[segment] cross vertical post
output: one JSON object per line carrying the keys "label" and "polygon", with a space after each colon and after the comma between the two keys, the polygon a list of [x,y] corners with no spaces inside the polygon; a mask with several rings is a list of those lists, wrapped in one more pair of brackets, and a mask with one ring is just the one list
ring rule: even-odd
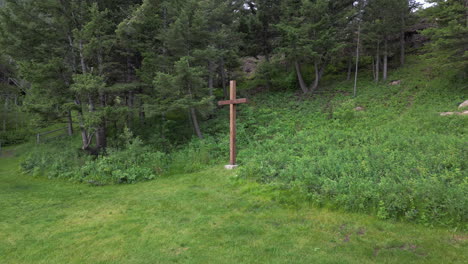
{"label": "cross vertical post", "polygon": [[[236,104],[232,103],[234,104],[230,104],[230,165],[234,166],[235,164],[236,166]],[[236,99],[236,81],[232,80],[231,82],[230,80],[230,99],[231,101]]]}
{"label": "cross vertical post", "polygon": [[219,106],[226,105],[230,105],[230,164],[224,167],[228,169],[233,169],[237,167],[236,160],[236,105],[249,102],[246,98],[236,99],[236,81],[232,80],[230,83],[230,100],[224,101],[219,101],[218,104]]}

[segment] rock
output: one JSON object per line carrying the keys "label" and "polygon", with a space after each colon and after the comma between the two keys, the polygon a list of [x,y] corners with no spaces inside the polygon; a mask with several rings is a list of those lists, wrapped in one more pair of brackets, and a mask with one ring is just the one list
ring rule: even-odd
{"label": "rock", "polygon": [[254,76],[256,72],[259,65],[260,64],[264,61],[265,61],[265,57],[263,56],[258,56],[258,58],[252,57],[246,57],[241,59],[242,67],[241,65],[242,70],[247,77],[250,78]]}
{"label": "rock", "polygon": [[439,114],[441,115],[439,116],[448,116],[456,114],[453,112],[443,112]]}
{"label": "rock", "polygon": [[366,109],[363,107],[359,106],[353,109],[356,111],[363,111]]}
{"label": "rock", "polygon": [[459,115],[468,115],[468,110],[461,112],[444,112],[440,113],[440,116],[444,116]]}
{"label": "rock", "polygon": [[458,108],[461,108],[468,107],[468,100],[464,101],[464,102],[460,104]]}
{"label": "rock", "polygon": [[401,80],[394,80],[396,81],[392,81],[388,84],[391,85],[400,85],[401,84]]}

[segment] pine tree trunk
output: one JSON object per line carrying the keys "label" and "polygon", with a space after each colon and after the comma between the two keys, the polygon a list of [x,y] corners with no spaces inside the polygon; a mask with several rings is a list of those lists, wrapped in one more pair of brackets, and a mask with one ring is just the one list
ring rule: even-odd
{"label": "pine tree trunk", "polygon": [[15,129],[18,130],[18,110],[17,99],[17,95],[15,95],[14,98],[14,103],[15,107],[13,111],[14,111],[15,116],[14,119],[15,125]]}
{"label": "pine tree trunk", "polygon": [[71,62],[72,72],[75,73],[77,72],[76,57],[73,43],[72,36],[71,38],[72,33],[70,32],[69,31],[67,35],[71,51],[70,53],[71,55],[72,64]]}
{"label": "pine tree trunk", "polygon": [[[100,123],[97,129],[96,136],[96,146],[98,150],[105,150],[105,149],[107,146],[106,127],[106,120],[107,119],[103,118]],[[101,93],[99,96],[100,104],[101,107],[104,108],[106,104],[105,95]]]}
{"label": "pine tree trunk", "polygon": [[345,80],[349,81],[351,77],[352,69],[352,58],[351,56],[348,60],[348,64],[347,75],[347,79]]}
{"label": "pine tree trunk", "polygon": [[4,115],[3,124],[3,130],[5,133],[7,126],[7,120],[8,114],[7,116],[8,110],[8,100],[9,100],[8,96],[5,96],[4,110],[3,113],[4,111],[3,117]]}
{"label": "pine tree trunk", "polygon": [[69,136],[72,136],[73,134],[73,124],[71,110],[68,110],[67,115],[68,122],[67,127],[67,131]]}
{"label": "pine tree trunk", "polygon": [[82,70],[82,74],[86,74],[87,71],[84,57],[83,50],[83,44],[81,39],[79,42],[79,48],[80,62]]}
{"label": "pine tree trunk", "polygon": [[215,69],[213,61],[210,60],[209,63],[208,67],[209,71],[208,76],[208,81],[209,95],[212,96],[213,96],[214,92],[213,94],[214,84],[213,86],[214,80],[213,82],[214,77],[214,73]]}
{"label": "pine tree trunk", "polygon": [[404,14],[402,14],[402,19],[401,17],[402,22],[402,26],[400,34],[400,64],[402,67],[405,63],[405,21]]}
{"label": "pine tree trunk", "polygon": [[372,65],[371,63],[373,78],[375,82],[376,79],[376,71],[375,67],[376,61],[375,63],[375,58],[372,58],[372,63],[371,61]]}
{"label": "pine tree trunk", "polygon": [[78,112],[79,116],[79,123],[81,132],[82,142],[82,148],[83,150],[87,150],[89,148],[90,140],[88,136],[88,134],[84,124],[84,118],[82,110]]}
{"label": "pine tree trunk", "polygon": [[319,83],[323,74],[324,68],[324,66],[321,66],[321,68],[317,62],[314,63],[315,73],[315,78],[313,83],[310,89],[310,92],[312,92],[318,89],[319,85]]}
{"label": "pine tree trunk", "polygon": [[[165,130],[166,114],[164,113],[162,113],[161,118],[161,128],[160,126],[161,132],[161,138],[164,139],[166,138],[165,134]],[[192,119],[191,117],[190,120]]]}
{"label": "pine tree trunk", "polygon": [[377,51],[375,61],[376,59],[376,64],[375,68],[376,72],[376,76],[375,81],[378,82],[379,82],[380,74],[380,42],[378,42],[377,45]]}
{"label": "pine tree trunk", "polygon": [[225,67],[224,58],[221,58],[220,68],[221,74],[221,78],[223,91],[223,95],[225,100],[229,97],[229,95],[226,84],[226,76]]}
{"label": "pine tree trunk", "polygon": [[106,127],[103,122],[97,129],[96,134],[96,148],[99,150],[105,150],[105,149],[107,145],[106,131]]}
{"label": "pine tree trunk", "polygon": [[385,81],[387,80],[388,66],[388,43],[387,38],[385,38],[384,43],[384,52],[383,73],[383,81]]}
{"label": "pine tree trunk", "polygon": [[191,107],[190,110],[191,117],[193,126],[195,131],[197,135],[200,139],[203,139],[203,136],[200,129],[196,113],[195,108]]}
{"label": "pine tree trunk", "polygon": [[306,84],[303,78],[301,71],[300,65],[298,61],[297,60],[293,63],[295,64],[295,68],[296,72],[300,87],[304,94],[306,94],[308,93],[308,89]]}
{"label": "pine tree trunk", "polygon": [[3,117],[2,128],[3,132],[6,132],[7,113],[6,110],[4,110],[2,115]]}
{"label": "pine tree trunk", "polygon": [[[269,69],[268,67],[266,74],[266,86],[267,90],[271,90],[272,85],[271,80],[271,78]],[[270,63],[270,55],[268,54],[266,54],[265,57],[268,64]]]}
{"label": "pine tree trunk", "polygon": [[127,116],[127,127],[132,127],[133,123],[134,105],[134,93],[133,91],[129,91],[127,103],[127,107],[129,108],[129,112]]}
{"label": "pine tree trunk", "polygon": [[144,106],[143,101],[142,99],[138,100],[140,101],[139,106],[139,118],[140,124],[144,124],[145,122],[145,117]]}
{"label": "pine tree trunk", "polygon": [[[92,138],[92,136],[88,136],[88,141],[87,145],[85,149],[91,151],[92,153],[105,147],[106,143],[105,136],[105,130],[104,125],[102,120],[101,123],[96,129],[96,149],[89,148]],[[89,110],[91,113],[95,112],[96,108],[94,100],[91,94],[88,94],[89,106]]]}
{"label": "pine tree trunk", "polygon": [[[82,143],[82,149],[87,151],[92,140],[92,135],[88,135],[87,129],[85,127],[84,117],[83,113],[83,109],[82,108],[79,112],[79,122],[81,131]],[[87,70],[87,69],[84,58],[82,40],[80,40],[79,43],[79,52],[80,62],[82,73],[82,74],[86,74]],[[92,100],[90,95],[88,95],[90,103],[89,109],[90,111],[94,111],[94,105],[92,104]]]}
{"label": "pine tree trunk", "polygon": [[360,37],[360,23],[358,26],[358,35],[357,39],[356,54],[356,65],[355,74],[354,87],[353,94],[355,98],[357,95],[357,83],[358,73],[359,59],[359,55]]}

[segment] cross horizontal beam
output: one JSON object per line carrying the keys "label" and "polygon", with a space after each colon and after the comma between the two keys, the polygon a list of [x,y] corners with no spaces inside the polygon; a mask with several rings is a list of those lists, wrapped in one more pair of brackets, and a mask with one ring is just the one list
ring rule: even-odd
{"label": "cross horizontal beam", "polygon": [[235,104],[248,103],[248,99],[246,98],[242,98],[240,99],[229,100],[223,101],[219,101],[218,104],[219,106],[226,105]]}

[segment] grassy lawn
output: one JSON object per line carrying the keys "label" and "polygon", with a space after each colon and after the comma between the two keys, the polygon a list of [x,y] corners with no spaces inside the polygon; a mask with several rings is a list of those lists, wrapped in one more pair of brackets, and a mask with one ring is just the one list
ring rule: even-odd
{"label": "grassy lawn", "polygon": [[313,208],[307,205],[288,205],[275,200],[273,195],[262,187],[252,183],[235,184],[231,179],[235,172],[227,172],[219,166],[196,174],[167,176],[144,184],[94,187],[32,177],[20,174],[18,170],[19,158],[12,155],[0,157],[0,263],[467,263],[468,234],[446,229],[437,229],[408,224],[377,220],[368,216],[335,212]]}

